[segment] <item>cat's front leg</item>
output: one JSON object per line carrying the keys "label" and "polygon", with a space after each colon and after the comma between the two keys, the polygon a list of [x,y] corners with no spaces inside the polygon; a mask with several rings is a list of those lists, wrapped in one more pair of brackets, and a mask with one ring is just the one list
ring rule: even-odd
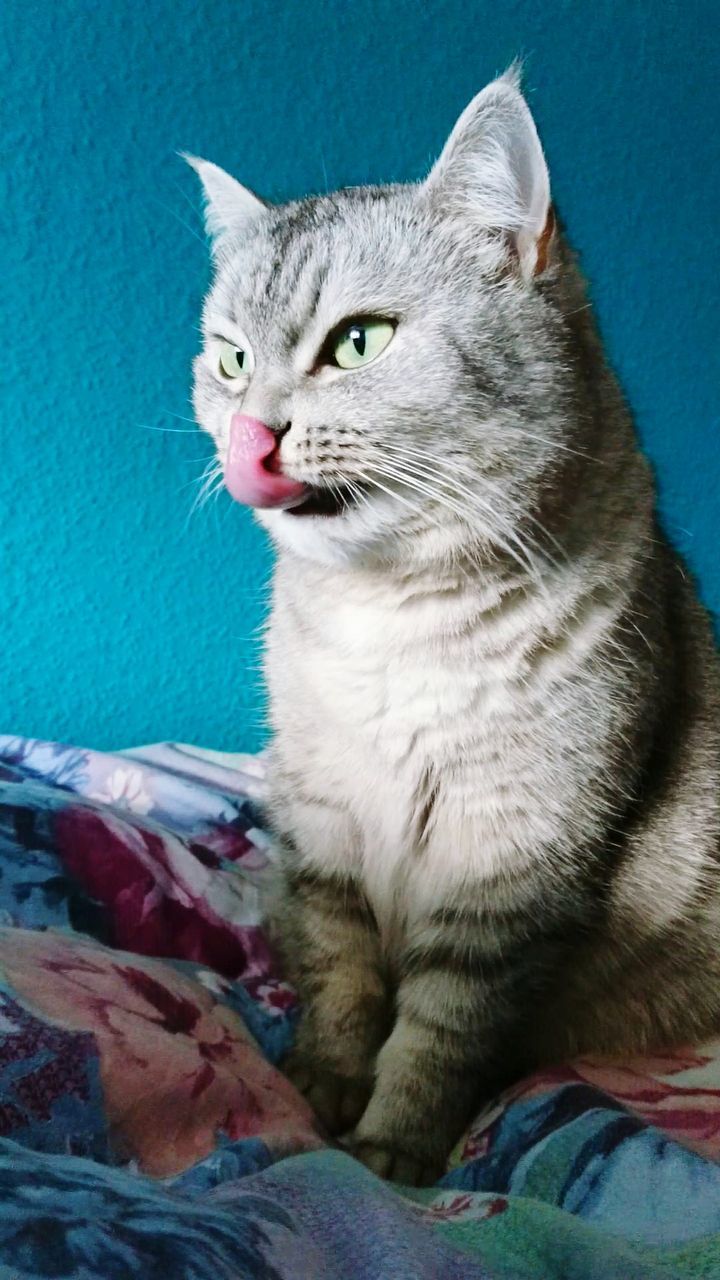
{"label": "cat's front leg", "polygon": [[326,877],[315,870],[295,866],[286,873],[286,897],[281,932],[289,976],[299,990],[303,1011],[295,1047],[282,1065],[287,1074],[301,1090],[328,1131],[337,1135],[351,1128],[365,1109],[372,1089],[376,1053],[387,1032],[388,1000],[373,917],[352,879],[345,877]]}
{"label": "cat's front leg", "polygon": [[348,1143],[353,1153],[378,1175],[409,1184],[422,1185],[431,1183],[444,1172],[449,1153],[482,1101],[515,1073],[508,1034],[514,1022],[518,987],[527,966],[527,958],[487,956],[461,937],[444,939],[405,960],[397,997],[397,1015],[393,1030],[377,1056],[375,1086],[369,1103]]}

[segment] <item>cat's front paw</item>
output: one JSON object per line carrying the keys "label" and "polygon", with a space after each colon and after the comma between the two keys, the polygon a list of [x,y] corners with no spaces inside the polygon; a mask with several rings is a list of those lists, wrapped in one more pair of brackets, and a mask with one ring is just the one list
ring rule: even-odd
{"label": "cat's front paw", "polygon": [[350,1135],[344,1144],[351,1154],[360,1161],[372,1172],[384,1179],[407,1186],[429,1186],[435,1183],[445,1170],[445,1162],[423,1155],[411,1153],[392,1146]]}
{"label": "cat's front paw", "polygon": [[303,1056],[291,1054],[282,1065],[282,1069],[295,1086],[304,1096],[327,1132],[333,1136],[345,1133],[355,1125],[365,1110],[372,1090],[372,1082],[358,1077],[346,1077],[316,1064],[310,1059]]}

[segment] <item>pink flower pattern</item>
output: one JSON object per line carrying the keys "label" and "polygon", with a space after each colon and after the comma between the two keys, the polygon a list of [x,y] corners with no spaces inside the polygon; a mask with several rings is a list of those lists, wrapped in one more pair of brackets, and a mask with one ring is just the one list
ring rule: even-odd
{"label": "pink flower pattern", "polygon": [[644,1121],[670,1134],[673,1138],[708,1158],[720,1161],[720,1040],[695,1049],[680,1049],[668,1054],[621,1060],[599,1057],[580,1058],[571,1063],[536,1073],[505,1092],[491,1110],[482,1114],[468,1132],[459,1150],[459,1158],[463,1161],[487,1154],[492,1144],[494,1122],[498,1114],[515,1102],[541,1096],[567,1084],[586,1084],[614,1098]]}
{"label": "pink flower pattern", "polygon": [[108,1123],[116,1152],[157,1177],[178,1173],[213,1151],[220,1132],[232,1139],[260,1136],[268,1143],[279,1142],[284,1147],[310,1149],[321,1145],[309,1107],[289,1082],[260,1055],[237,1015],[202,985],[159,962],[101,947],[97,943],[49,931],[41,933],[15,929],[0,931],[0,968],[25,1008],[47,1024],[75,1032],[91,1032],[100,1055],[100,1070]]}

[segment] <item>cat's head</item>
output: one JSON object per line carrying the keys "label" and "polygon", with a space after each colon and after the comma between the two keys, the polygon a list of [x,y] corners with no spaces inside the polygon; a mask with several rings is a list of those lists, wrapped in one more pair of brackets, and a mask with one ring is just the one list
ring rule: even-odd
{"label": "cat's head", "polygon": [[199,423],[213,437],[229,490],[252,507],[279,545],[322,563],[416,562],[499,549],[517,559],[518,528],[542,506],[543,493],[561,464],[569,390],[563,318],[552,287],[559,256],[545,160],[533,121],[513,71],[488,86],[465,109],[427,180],[419,184],[352,188],[279,206],[267,205],[215,165],[190,158],[203,184],[216,273],[203,312],[204,348],[195,363],[194,403]]}

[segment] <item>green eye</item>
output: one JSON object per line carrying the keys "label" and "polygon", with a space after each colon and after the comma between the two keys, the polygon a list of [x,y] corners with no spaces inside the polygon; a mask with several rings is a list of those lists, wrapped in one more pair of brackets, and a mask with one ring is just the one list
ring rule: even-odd
{"label": "green eye", "polygon": [[375,359],[388,345],[394,333],[394,325],[386,319],[353,321],[345,327],[332,348],[332,355],[335,364],[344,369],[354,369],[366,365]]}
{"label": "green eye", "polygon": [[219,368],[223,376],[230,379],[235,379],[249,373],[249,359],[248,354],[244,349],[236,347],[229,343],[223,342],[221,347],[219,359]]}

